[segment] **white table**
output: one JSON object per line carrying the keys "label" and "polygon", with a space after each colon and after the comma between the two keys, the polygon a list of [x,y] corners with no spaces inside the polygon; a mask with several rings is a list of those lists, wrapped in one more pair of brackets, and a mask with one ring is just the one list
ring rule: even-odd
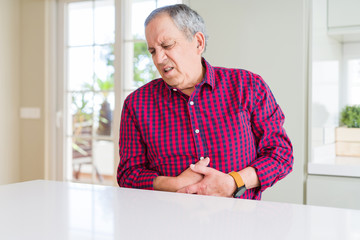
{"label": "white table", "polygon": [[360,239],[360,211],[260,201],[243,200],[162,192],[119,188],[81,184],[46,181],[34,181],[0,186],[0,239],[5,240],[19,239],[23,240],[86,239],[201,239],[277,239],[327,239]]}

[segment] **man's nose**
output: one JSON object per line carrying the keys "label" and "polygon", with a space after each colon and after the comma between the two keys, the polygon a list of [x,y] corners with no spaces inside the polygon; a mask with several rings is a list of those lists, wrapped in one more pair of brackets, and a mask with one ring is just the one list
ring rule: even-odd
{"label": "man's nose", "polygon": [[167,57],[166,56],[165,52],[162,50],[161,50],[157,52],[154,59],[155,63],[156,64],[160,64],[164,63]]}

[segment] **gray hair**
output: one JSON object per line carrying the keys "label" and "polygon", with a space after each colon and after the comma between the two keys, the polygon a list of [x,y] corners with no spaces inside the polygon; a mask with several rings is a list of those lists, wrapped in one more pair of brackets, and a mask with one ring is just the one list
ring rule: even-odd
{"label": "gray hair", "polygon": [[145,28],[154,18],[163,13],[167,13],[171,17],[178,29],[184,33],[188,40],[192,40],[195,34],[199,32],[203,33],[205,40],[205,51],[207,45],[208,39],[208,35],[206,34],[206,30],[204,21],[200,15],[185,4],[174,4],[176,5],[171,5],[155,9],[150,14],[145,21]]}

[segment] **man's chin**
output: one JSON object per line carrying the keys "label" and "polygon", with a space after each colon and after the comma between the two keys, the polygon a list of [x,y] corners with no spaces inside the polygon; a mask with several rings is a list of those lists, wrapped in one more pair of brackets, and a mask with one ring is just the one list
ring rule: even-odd
{"label": "man's chin", "polygon": [[164,81],[170,86],[174,88],[177,88],[178,84],[178,82],[177,81],[173,79],[163,78]]}

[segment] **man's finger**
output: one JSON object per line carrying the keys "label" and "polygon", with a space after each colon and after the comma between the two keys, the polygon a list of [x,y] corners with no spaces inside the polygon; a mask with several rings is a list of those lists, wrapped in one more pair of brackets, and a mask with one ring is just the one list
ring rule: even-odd
{"label": "man's finger", "polygon": [[186,191],[186,187],[184,187],[180,189],[176,192],[179,193],[188,193]]}
{"label": "man's finger", "polygon": [[202,175],[207,175],[211,172],[211,168],[210,168],[206,166],[194,164],[191,164],[190,166],[191,170],[197,173],[204,174]]}
{"label": "man's finger", "polygon": [[192,184],[194,185],[187,186],[183,188],[178,190],[177,193],[182,193],[193,194],[197,194],[198,192],[198,184]]}
{"label": "man's finger", "polygon": [[208,165],[210,161],[210,158],[209,157],[205,157],[207,158],[198,161],[195,165],[209,166]]}
{"label": "man's finger", "polygon": [[185,193],[192,194],[197,194],[198,192],[198,188],[199,184],[195,184],[185,187]]}

